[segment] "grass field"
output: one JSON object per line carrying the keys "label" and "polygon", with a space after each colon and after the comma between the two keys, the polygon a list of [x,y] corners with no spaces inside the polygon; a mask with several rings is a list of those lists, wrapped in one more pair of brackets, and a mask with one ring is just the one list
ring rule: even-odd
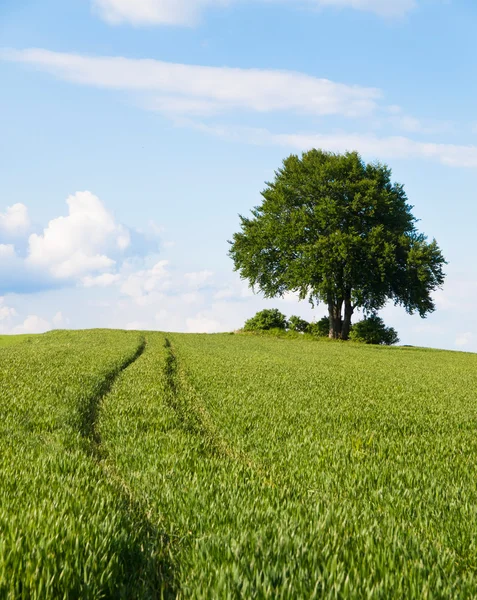
{"label": "grass field", "polygon": [[32,341],[36,336],[28,334],[23,334],[19,335],[0,335],[0,348],[19,344],[19,343]]}
{"label": "grass field", "polygon": [[0,598],[473,598],[477,596],[477,355],[410,348],[392,348],[247,335],[196,335],[106,331],[46,333],[0,349]]}

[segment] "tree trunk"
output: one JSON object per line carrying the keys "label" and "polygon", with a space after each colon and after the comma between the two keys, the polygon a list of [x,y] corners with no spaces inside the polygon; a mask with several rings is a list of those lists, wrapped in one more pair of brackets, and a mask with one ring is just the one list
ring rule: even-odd
{"label": "tree trunk", "polygon": [[354,311],[354,307],[352,305],[351,301],[348,297],[344,302],[345,306],[344,314],[344,318],[341,331],[341,339],[348,340],[351,326],[351,321],[352,315]]}
{"label": "tree trunk", "polygon": [[343,324],[341,312],[342,312],[342,302],[335,303],[329,299],[328,303],[328,307],[330,324],[329,337],[333,339],[340,339],[342,332],[342,324]]}

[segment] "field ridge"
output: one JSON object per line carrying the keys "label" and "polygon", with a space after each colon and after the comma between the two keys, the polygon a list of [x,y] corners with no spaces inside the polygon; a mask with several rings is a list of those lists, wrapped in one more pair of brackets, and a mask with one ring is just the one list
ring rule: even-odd
{"label": "field ridge", "polygon": [[101,422],[101,412],[104,402],[113,397],[117,390],[129,376],[128,370],[135,365],[139,366],[140,361],[154,351],[148,343],[148,339],[144,336],[134,354],[124,361],[123,365],[115,372],[113,377],[109,378],[104,393],[99,396],[96,406],[97,413],[94,421],[93,436],[91,440],[96,458],[106,479],[114,489],[117,496],[123,503],[131,517],[141,531],[143,542],[141,571],[135,574],[137,585],[134,598],[157,600],[168,600],[177,597],[177,585],[175,580],[174,567],[170,558],[171,536],[152,519],[146,502],[135,492],[122,475],[114,458],[104,447],[100,430]]}
{"label": "field ridge", "polygon": [[146,347],[146,339],[143,335],[138,345],[132,354],[126,357],[122,363],[112,370],[105,376],[101,385],[90,398],[81,417],[80,431],[82,436],[90,441],[92,453],[96,454],[100,451],[101,439],[97,426],[97,418],[100,405],[103,400],[111,391],[115,382],[122,372],[124,371],[142,355]]}
{"label": "field ridge", "polygon": [[274,483],[264,468],[244,452],[230,444],[220,433],[205,405],[198,390],[191,381],[186,370],[183,365],[178,359],[173,345],[167,337],[164,346],[166,350],[164,373],[167,386],[165,395],[165,399],[177,414],[186,432],[198,436],[201,440],[205,451],[219,458],[238,462],[261,478],[265,484],[274,487]]}

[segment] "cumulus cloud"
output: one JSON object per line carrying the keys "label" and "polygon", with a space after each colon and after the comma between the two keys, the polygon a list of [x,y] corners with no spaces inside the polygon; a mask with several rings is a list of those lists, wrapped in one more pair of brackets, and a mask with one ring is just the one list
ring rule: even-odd
{"label": "cumulus cloud", "polygon": [[208,270],[201,270],[203,271],[186,273],[184,277],[189,287],[199,289],[209,282],[213,276],[213,272]]}
{"label": "cumulus cloud", "polygon": [[23,323],[13,328],[12,333],[17,334],[28,333],[32,334],[43,333],[51,329],[51,324],[46,320],[42,318],[37,315],[28,315],[23,322]]}
{"label": "cumulus cloud", "polygon": [[186,319],[187,328],[189,332],[200,333],[213,333],[221,331],[221,325],[219,321],[211,317],[204,313],[198,313],[195,317]]}
{"label": "cumulus cloud", "polygon": [[253,297],[255,296],[254,292],[250,286],[243,280],[239,280],[232,284],[220,287],[214,292],[213,298],[216,300],[240,300]]}
{"label": "cumulus cloud", "polygon": [[372,114],[383,92],[375,88],[344,84],[296,72],[259,69],[247,69],[179,64],[150,59],[129,59],[121,57],[96,57],[54,52],[42,49],[5,50],[0,53],[0,59],[27,63],[65,80],[80,84],[112,89],[161,94],[156,103],[157,108],[195,114],[199,113],[243,109],[261,112],[282,111],[286,110],[317,115],[344,115],[350,117]]}
{"label": "cumulus cloud", "polygon": [[155,292],[159,292],[168,288],[170,276],[167,267],[169,264],[167,260],[160,260],[151,269],[143,269],[125,276],[120,289],[123,294],[132,298],[139,302]]}
{"label": "cumulus cloud", "polygon": [[82,279],[82,283],[84,287],[88,288],[93,287],[107,287],[112,285],[120,281],[121,277],[119,274],[106,273],[96,276],[87,276]]}
{"label": "cumulus cloud", "polygon": [[0,321],[4,321],[9,319],[17,315],[17,313],[15,309],[6,305],[5,303],[5,299],[2,297],[0,297]]}
{"label": "cumulus cloud", "polygon": [[117,223],[97,196],[88,191],[76,193],[67,199],[69,215],[52,219],[41,234],[33,234],[29,236],[28,255],[27,261],[30,265],[47,270],[56,278],[67,279],[109,269],[114,266],[115,260],[108,256],[105,252],[123,250],[129,245],[129,234],[123,226]]}
{"label": "cumulus cloud", "polygon": [[24,234],[30,228],[30,221],[27,207],[21,203],[17,203],[6,208],[6,212],[0,213],[0,232],[9,236],[16,236]]}
{"label": "cumulus cloud", "polygon": [[69,319],[64,317],[63,312],[59,311],[53,316],[52,321],[53,325],[57,328],[65,327],[70,323]]}
{"label": "cumulus cloud", "polygon": [[[124,296],[133,298],[137,304],[152,302],[159,291],[168,285],[168,275],[165,269],[166,261],[157,261],[160,228],[151,222],[143,229],[129,229],[118,222],[99,198],[89,191],[75,193],[66,199],[68,209],[65,215],[51,219],[43,229],[10,243],[0,243],[0,295],[12,293],[24,294],[71,287],[104,289],[114,287],[121,290]],[[25,211],[7,210],[4,214],[8,221],[13,213],[29,214],[25,207]],[[19,232],[17,226],[9,228]],[[185,285],[181,274],[181,287]],[[17,218],[13,221],[19,224],[21,220]],[[58,327],[58,322],[50,321]],[[0,331],[5,331],[5,327],[0,327]],[[147,268],[143,265],[154,265]]]}
{"label": "cumulus cloud", "polygon": [[[106,22],[115,25],[123,23],[130,23],[134,25],[175,25],[190,26],[197,23],[204,9],[211,7],[225,7],[240,0],[92,0],[93,7]],[[255,0],[258,2],[279,4],[292,3],[311,8],[329,7],[336,8],[348,8],[375,13],[380,16],[387,17],[402,16],[415,7],[415,0],[304,0],[300,3],[296,0]]]}
{"label": "cumulus cloud", "polygon": [[43,229],[19,238],[20,232],[26,233],[30,226],[27,208],[23,205],[15,205],[0,214],[0,242],[5,238],[11,243],[0,243],[0,290],[0,294],[16,293],[27,293],[70,286],[77,283],[86,288],[110,286],[121,281],[122,264],[157,253],[159,244],[158,227],[150,224],[145,231],[131,230],[118,223],[100,199],[89,191],[75,193],[66,199],[68,214],[51,219]]}

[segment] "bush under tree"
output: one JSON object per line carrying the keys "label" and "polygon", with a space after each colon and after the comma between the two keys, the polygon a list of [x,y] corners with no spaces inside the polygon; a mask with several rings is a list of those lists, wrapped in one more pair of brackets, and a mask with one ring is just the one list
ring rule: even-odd
{"label": "bush under tree", "polygon": [[318,337],[329,337],[330,322],[328,317],[325,316],[316,322],[310,323],[306,332]]}
{"label": "bush under tree", "polygon": [[307,332],[310,325],[307,321],[298,316],[294,315],[289,318],[288,323],[288,328],[292,331],[303,333]]}
{"label": "bush under tree", "polygon": [[399,341],[398,335],[395,329],[391,327],[386,327],[382,319],[375,314],[356,323],[352,328],[350,334],[350,340],[362,342],[367,344],[386,345],[392,345],[398,343]]}
{"label": "bush under tree", "polygon": [[286,318],[278,309],[264,309],[264,310],[257,312],[255,316],[245,322],[244,331],[261,331],[275,329],[280,329],[285,330],[288,325]]}

